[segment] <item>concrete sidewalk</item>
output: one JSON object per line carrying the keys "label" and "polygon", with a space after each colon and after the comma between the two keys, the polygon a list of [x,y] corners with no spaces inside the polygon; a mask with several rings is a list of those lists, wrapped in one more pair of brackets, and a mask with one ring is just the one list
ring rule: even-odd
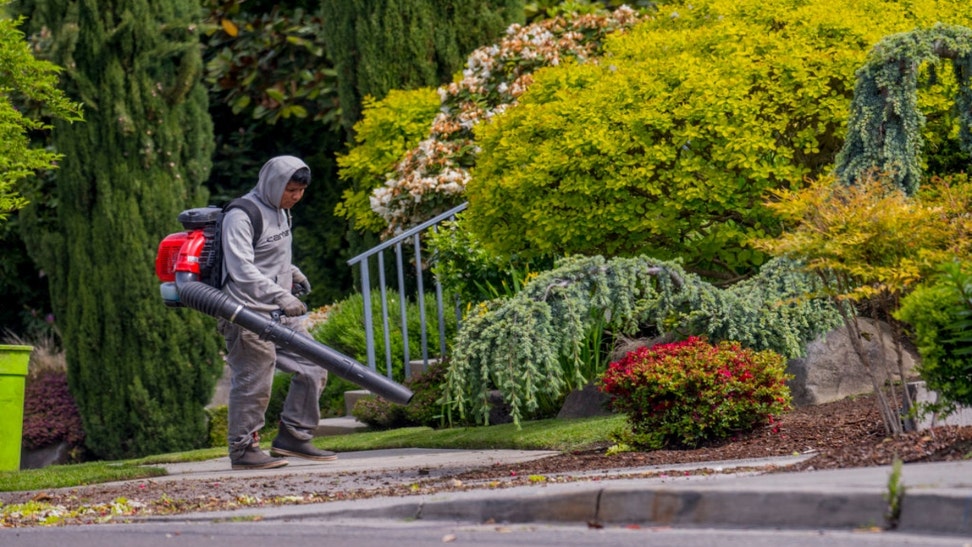
{"label": "concrete sidewalk", "polygon": [[[541,477],[531,486],[497,487],[496,482],[464,485],[467,490],[426,495],[383,497],[305,505],[277,506],[148,518],[152,520],[189,521],[250,518],[273,519],[421,519],[478,522],[577,522],[598,525],[687,526],[761,528],[833,529],[885,528],[888,523],[890,466],[810,472],[767,473],[809,457],[809,456],[608,470]],[[212,480],[226,477],[301,474],[329,477],[337,488],[352,488],[368,482],[407,484],[414,481],[449,476],[459,472],[501,464],[527,461],[553,454],[541,451],[400,449],[342,453],[337,461],[320,463],[290,459],[291,465],[276,470],[233,472],[225,458],[203,462],[165,465],[171,475],[154,479],[160,481],[190,478]],[[909,532],[946,534],[972,537],[972,460],[968,461],[904,465],[900,480],[906,491],[900,503],[897,530]],[[707,469],[707,473],[691,473],[692,469]]]}

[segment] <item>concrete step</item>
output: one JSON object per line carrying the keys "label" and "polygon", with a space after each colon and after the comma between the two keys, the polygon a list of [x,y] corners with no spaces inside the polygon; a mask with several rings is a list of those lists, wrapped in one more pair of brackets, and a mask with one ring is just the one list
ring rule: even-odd
{"label": "concrete step", "polygon": [[319,437],[340,435],[359,432],[368,430],[368,426],[351,416],[338,417],[321,419],[315,432],[315,436]]}
{"label": "concrete step", "polygon": [[372,397],[373,395],[369,390],[350,390],[345,392],[344,391],[345,409],[345,416],[352,416],[352,411],[357,401],[364,398]]}
{"label": "concrete step", "polygon": [[315,436],[328,436],[339,435],[364,431],[368,429],[367,424],[359,421],[352,415],[352,410],[358,400],[375,396],[370,391],[364,390],[349,390],[344,393],[346,415],[342,417],[327,418],[320,420],[319,424],[315,432]]}
{"label": "concrete step", "polygon": [[409,363],[410,378],[414,379],[425,373],[430,366],[439,363],[440,359],[438,358],[430,358],[427,364],[424,359],[410,360]]}

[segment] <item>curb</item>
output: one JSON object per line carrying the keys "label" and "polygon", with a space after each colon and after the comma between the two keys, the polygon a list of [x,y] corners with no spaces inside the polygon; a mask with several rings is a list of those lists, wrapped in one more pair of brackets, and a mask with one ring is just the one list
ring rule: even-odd
{"label": "curb", "polygon": [[897,530],[907,532],[930,532],[947,534],[962,535],[972,538],[972,495],[964,496],[959,494],[939,492],[929,492],[918,494],[906,493],[903,498],[900,518]]}
{"label": "curb", "polygon": [[[646,488],[633,485],[596,485],[589,483],[569,483],[556,485],[516,487],[503,491],[479,490],[418,496],[411,498],[376,498],[363,500],[173,516],[144,518],[153,521],[212,521],[256,519],[263,520],[329,520],[374,519],[516,523],[585,523],[591,526],[647,526],[736,527],[760,529],[821,529],[844,530],[887,528],[885,516],[888,506],[882,493],[856,490],[832,490],[824,492],[765,490],[735,490],[689,486],[676,488]],[[907,493],[902,503],[898,532],[962,535],[972,534],[972,497],[933,492]]]}
{"label": "curb", "polygon": [[[535,482],[513,484],[496,481],[455,485],[455,489],[413,495],[368,497],[302,505],[253,506],[206,513],[142,516],[138,521],[201,522],[252,520],[320,520],[329,521],[373,519],[444,521],[474,523],[532,523],[587,524],[591,526],[634,526],[729,527],[747,529],[851,530],[879,530],[972,537],[972,460],[905,464],[896,478],[892,466],[881,466],[773,473],[812,456],[804,455],[605,470],[579,474],[548,475]],[[363,473],[401,483],[403,471],[417,460],[440,471],[431,461],[436,457],[454,467],[483,466],[483,454],[446,451],[388,451],[378,458],[361,457],[347,460],[345,469],[327,468],[337,481],[347,473]],[[892,480],[900,483],[902,496],[896,522],[890,522],[887,497]],[[504,462],[524,454],[506,454]]]}

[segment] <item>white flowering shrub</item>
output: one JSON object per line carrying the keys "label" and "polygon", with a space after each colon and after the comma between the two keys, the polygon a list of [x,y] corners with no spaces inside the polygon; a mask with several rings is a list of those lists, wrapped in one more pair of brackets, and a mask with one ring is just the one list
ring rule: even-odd
{"label": "white flowering shrub", "polygon": [[469,56],[467,66],[455,81],[438,89],[441,105],[426,138],[408,151],[385,178],[384,184],[371,192],[369,206],[388,223],[387,234],[398,233],[460,203],[478,152],[473,141],[473,128],[515,104],[532,80],[532,73],[539,68],[557,65],[568,59],[594,63],[602,53],[602,43],[609,33],[632,26],[639,18],[638,14],[627,6],[608,13],[560,16],[528,25],[512,25],[499,43],[479,48]]}

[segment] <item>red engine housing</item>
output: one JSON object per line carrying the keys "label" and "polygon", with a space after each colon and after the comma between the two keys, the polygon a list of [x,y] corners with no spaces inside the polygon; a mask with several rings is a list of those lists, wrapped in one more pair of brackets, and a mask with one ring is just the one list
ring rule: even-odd
{"label": "red engine housing", "polygon": [[203,229],[196,229],[187,231],[170,234],[162,240],[158,248],[155,263],[155,271],[158,278],[161,282],[175,282],[176,272],[186,272],[201,275],[201,259],[207,239]]}

